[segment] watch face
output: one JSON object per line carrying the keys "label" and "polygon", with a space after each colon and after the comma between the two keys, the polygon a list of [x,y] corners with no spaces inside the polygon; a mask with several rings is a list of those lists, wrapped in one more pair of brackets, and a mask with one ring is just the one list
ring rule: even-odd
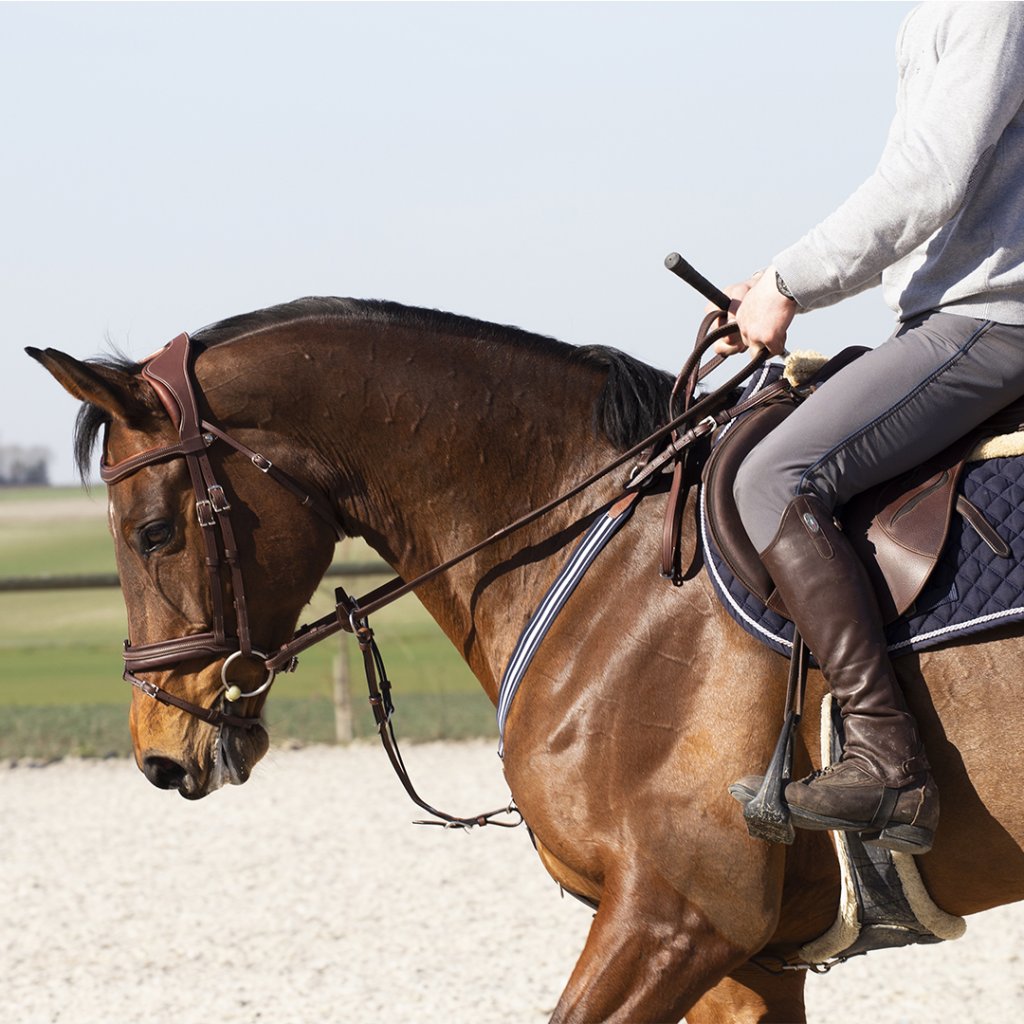
{"label": "watch face", "polygon": [[777,290],[785,297],[791,300],[795,301],[795,297],[777,270],[775,276]]}

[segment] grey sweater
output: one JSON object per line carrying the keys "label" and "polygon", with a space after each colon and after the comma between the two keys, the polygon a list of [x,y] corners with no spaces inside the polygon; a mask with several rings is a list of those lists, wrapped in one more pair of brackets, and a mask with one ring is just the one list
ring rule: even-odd
{"label": "grey sweater", "polygon": [[898,91],[896,112],[877,170],[836,211],[772,261],[802,308],[823,307],[881,282],[886,300],[902,321],[932,308],[1013,325],[1024,325],[1024,3],[924,3],[905,18],[897,40]]}

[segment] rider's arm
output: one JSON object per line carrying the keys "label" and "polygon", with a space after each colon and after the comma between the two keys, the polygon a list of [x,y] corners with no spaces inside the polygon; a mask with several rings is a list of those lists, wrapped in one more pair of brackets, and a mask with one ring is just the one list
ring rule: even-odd
{"label": "rider's arm", "polygon": [[1024,4],[923,4],[905,20],[897,45],[900,79],[897,109],[878,167],[868,180],[831,215],[793,245],[777,255],[773,262],[803,310],[831,304],[877,282],[882,271],[926,242],[955,216],[974,186],[988,170],[995,145],[1024,101]]}

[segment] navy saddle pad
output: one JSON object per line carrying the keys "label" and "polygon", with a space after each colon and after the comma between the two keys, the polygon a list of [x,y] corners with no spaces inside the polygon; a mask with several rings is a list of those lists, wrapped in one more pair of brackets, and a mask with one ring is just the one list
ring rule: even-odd
{"label": "navy saddle pad", "polygon": [[[997,555],[959,515],[954,515],[947,544],[940,560],[912,609],[886,629],[891,655],[931,648],[978,632],[1024,619],[1024,455],[973,462],[966,465],[958,491],[980,510],[1010,548],[1010,558]],[[774,650],[788,655],[792,649],[793,624],[769,610],[736,579],[715,547],[707,523],[703,492],[700,509],[700,530],[708,573],[723,605],[740,626]],[[767,375],[750,387],[751,393],[773,378]]]}

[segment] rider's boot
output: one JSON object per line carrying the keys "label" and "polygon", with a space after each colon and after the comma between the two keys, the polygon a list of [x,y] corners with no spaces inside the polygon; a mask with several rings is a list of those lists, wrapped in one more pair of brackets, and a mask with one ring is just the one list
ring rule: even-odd
{"label": "rider's boot", "polygon": [[[769,547],[760,555],[802,637],[816,657],[844,718],[845,744],[840,761],[786,787],[785,794],[794,826],[819,830],[834,829],[864,833],[864,842],[918,855],[931,848],[940,803],[915,722],[907,707],[888,656],[881,615],[864,567],[824,504],[813,495],[802,495],[791,502]],[[748,777],[732,788],[740,802],[760,780]]]}

